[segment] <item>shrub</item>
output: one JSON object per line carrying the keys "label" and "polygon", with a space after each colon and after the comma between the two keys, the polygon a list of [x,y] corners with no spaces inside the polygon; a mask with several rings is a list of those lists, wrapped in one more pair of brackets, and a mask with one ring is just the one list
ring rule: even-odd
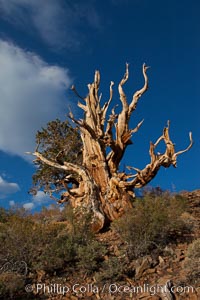
{"label": "shrub", "polygon": [[3,299],[15,299],[17,298],[13,296],[20,293],[24,293],[24,287],[25,281],[23,277],[23,276],[13,273],[10,272],[6,273],[0,274],[0,295],[2,295]]}
{"label": "shrub", "polygon": [[64,268],[67,262],[68,263],[73,262],[75,253],[74,252],[74,246],[66,231],[66,235],[59,236],[59,234],[56,236],[52,236],[52,240],[48,243],[44,245],[40,255],[34,265],[35,270],[36,269],[41,269],[51,273],[57,270]]}
{"label": "shrub", "polygon": [[24,261],[30,266],[32,262],[37,255],[38,250],[37,246],[41,237],[40,228],[32,221],[27,218],[29,217],[21,217],[17,215],[13,215],[9,217],[8,221],[1,225],[1,229],[0,242],[1,246],[0,253],[0,260],[11,262],[17,262]]}
{"label": "shrub", "polygon": [[123,279],[123,276],[126,272],[126,268],[125,261],[124,261],[117,257],[113,256],[103,262],[101,267],[100,272],[96,273],[95,278],[97,282],[112,282],[119,281]]}
{"label": "shrub", "polygon": [[89,243],[88,243],[84,245],[77,245],[77,260],[78,258],[77,266],[85,273],[89,274],[97,270],[98,270],[100,262],[103,260],[103,256],[105,255],[106,251],[106,250],[105,246],[96,240],[90,240]]}
{"label": "shrub", "polygon": [[[54,235],[49,242],[46,242],[38,259],[36,267],[44,270],[50,272],[63,269],[67,267],[68,271],[77,267],[79,272],[90,273],[97,269],[98,265],[98,262],[102,260],[102,257],[105,252],[105,247],[99,242],[95,238],[94,234],[91,230],[91,216],[82,214],[80,215],[74,214],[71,208],[69,206],[65,212],[68,221],[67,226],[64,226],[63,229],[60,228],[57,234]],[[49,228],[50,224],[46,227]]]}
{"label": "shrub", "polygon": [[40,212],[35,214],[34,217],[41,223],[49,223],[53,222],[60,221],[60,219],[61,213],[58,204],[57,206],[52,204],[50,207],[46,208],[47,207],[42,207],[41,211]]}
{"label": "shrub", "polygon": [[24,262],[27,264],[28,269],[34,271],[36,268],[39,260],[43,257],[42,255],[45,251],[46,247],[52,245],[55,239],[59,234],[64,226],[53,224],[38,224],[33,221],[29,216],[22,216],[14,214],[9,217],[7,222],[1,224],[0,245],[1,243],[0,254],[0,261],[6,262],[14,264]]}
{"label": "shrub", "polygon": [[74,214],[70,206],[66,211],[67,218],[70,222],[71,227],[70,234],[70,239],[73,244],[74,248],[74,255],[76,259],[76,265],[79,271],[89,274],[97,270],[100,262],[101,262],[106,252],[106,249],[104,245],[96,239],[94,232],[92,232],[91,228],[92,216],[89,214],[83,211],[79,214]]}
{"label": "shrub", "polygon": [[158,195],[151,192],[146,194],[143,198],[137,199],[134,203],[134,208],[132,209],[119,219],[112,223],[113,228],[119,233],[121,237],[128,245],[128,252],[129,258],[136,258],[149,252],[152,248],[161,247],[168,242],[172,233],[182,231],[185,227],[183,220],[180,217],[185,207],[185,203],[184,199],[176,196],[171,196],[167,193],[159,194]]}
{"label": "shrub", "polygon": [[191,282],[196,283],[200,283],[200,238],[198,239],[193,241],[189,246],[186,254],[186,258],[184,263],[184,267],[188,272],[188,278]]}
{"label": "shrub", "polygon": [[87,214],[75,215],[69,206],[65,211],[65,216],[69,222],[66,223],[44,223],[38,222],[38,215],[35,222],[33,217],[16,212],[9,215],[6,221],[0,224],[1,228],[0,239],[1,248],[0,249],[0,262],[16,263],[25,262],[30,271],[34,271],[40,269],[50,272],[63,268],[67,265],[76,266],[84,271],[89,272],[97,268],[98,261],[102,260],[102,256],[105,252],[103,245],[99,242],[95,240],[94,234],[91,230],[91,216]]}
{"label": "shrub", "polygon": [[5,209],[0,207],[0,223],[3,223],[7,221],[8,217],[8,213]]}

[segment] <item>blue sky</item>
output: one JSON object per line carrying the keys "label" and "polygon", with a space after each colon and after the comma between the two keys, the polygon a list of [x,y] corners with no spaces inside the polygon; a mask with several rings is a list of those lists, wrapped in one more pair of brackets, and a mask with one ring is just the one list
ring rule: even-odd
{"label": "blue sky", "polygon": [[200,4],[198,0],[189,1],[127,0],[87,0],[83,1],[47,0],[0,0],[0,206],[24,205],[25,208],[39,209],[43,205],[47,206],[53,202],[40,191],[36,197],[29,196],[27,192],[31,185],[31,177],[34,171],[31,158],[23,153],[33,150],[35,133],[49,121],[57,117],[64,119],[70,106],[76,116],[81,117],[80,112],[76,105],[78,99],[70,92],[70,85],[75,84],[81,95],[86,95],[88,83],[92,81],[94,70],[99,69],[101,73],[101,90],[103,94],[103,100],[107,100],[111,80],[115,81],[115,90],[113,104],[119,103],[117,85],[124,73],[126,61],[130,63],[130,78],[124,89],[130,101],[134,91],[141,87],[143,81],[141,70],[144,61],[150,66],[149,73],[150,88],[140,101],[131,121],[133,128],[143,117],[145,122],[133,138],[133,146],[129,147],[121,165],[122,169],[126,165],[142,168],[149,162],[149,141],[155,142],[169,119],[171,122],[171,137],[176,145],[176,150],[181,150],[187,147],[189,142],[188,133],[192,130],[195,143],[192,149],[178,158],[178,168],[162,169],[150,185],[174,191],[200,189],[200,128],[199,124],[200,104],[200,79],[199,75],[200,59]]}

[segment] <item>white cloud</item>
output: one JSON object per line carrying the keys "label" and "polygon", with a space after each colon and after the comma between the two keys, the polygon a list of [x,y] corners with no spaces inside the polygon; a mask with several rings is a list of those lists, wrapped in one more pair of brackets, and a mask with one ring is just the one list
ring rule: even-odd
{"label": "white cloud", "polygon": [[33,150],[35,141],[35,133],[49,121],[63,115],[64,107],[66,104],[65,92],[71,83],[67,70],[56,66],[51,66],[46,63],[34,53],[26,52],[13,44],[0,40],[0,103],[1,107],[0,112],[0,150],[23,157],[27,157],[24,152]]}
{"label": "white cloud", "polygon": [[15,201],[14,200],[10,200],[9,203],[9,204],[11,207],[15,206]]}
{"label": "white cloud", "polygon": [[31,201],[23,204],[23,208],[26,210],[30,210],[34,208],[38,207],[48,202],[49,202],[50,199],[49,196],[42,191],[38,191],[36,195],[32,197]]}
{"label": "white cloud", "polygon": [[42,191],[38,191],[36,195],[34,196],[33,197],[33,202],[38,205],[38,204],[42,204],[48,202],[50,199],[50,197]]}
{"label": "white cloud", "polygon": [[11,194],[13,194],[19,191],[20,189],[19,185],[17,183],[9,182],[8,182],[5,180],[0,176],[0,199],[1,199],[5,198]]}
{"label": "white cloud", "polygon": [[19,25],[23,28],[30,28],[41,36],[41,38],[51,46],[64,47],[70,48],[80,46],[81,36],[78,29],[88,25],[93,28],[100,28],[100,19],[94,6],[95,2],[94,0],[81,1],[77,1],[51,0],[46,1],[36,0],[0,0],[0,11],[3,17],[16,25]]}
{"label": "white cloud", "polygon": [[26,210],[30,210],[34,208],[34,203],[30,202],[23,204],[23,208]]}

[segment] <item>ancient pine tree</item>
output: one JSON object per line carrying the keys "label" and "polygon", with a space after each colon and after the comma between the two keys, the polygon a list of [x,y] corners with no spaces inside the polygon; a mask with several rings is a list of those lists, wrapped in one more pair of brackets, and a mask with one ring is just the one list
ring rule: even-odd
{"label": "ancient pine tree", "polygon": [[[101,94],[99,94],[100,76],[99,70],[95,72],[93,83],[88,84],[88,94],[84,99],[79,95],[74,86],[72,86],[72,90],[82,100],[77,104],[84,112],[84,118],[77,120],[70,111],[69,118],[78,126],[82,142],[82,164],[69,162],[62,159],[62,151],[60,151],[54,160],[47,158],[44,154],[39,151],[39,145],[33,154],[39,162],[64,174],[60,180],[59,184],[62,184],[65,191],[61,196],[60,203],[69,201],[73,208],[84,208],[88,211],[92,212],[94,229],[98,231],[111,221],[120,217],[126,210],[131,208],[135,189],[144,187],[147,184],[154,178],[161,167],[169,168],[172,164],[176,168],[177,156],[190,149],[193,143],[191,133],[189,133],[190,143],[186,149],[181,151],[175,152],[175,147],[169,136],[169,121],[162,134],[155,143],[150,142],[149,155],[150,153],[150,161],[142,170],[134,167],[128,167],[130,172],[120,172],[119,166],[127,147],[132,144],[131,139],[132,135],[138,131],[143,121],[142,121],[133,129],[129,127],[129,122],[132,114],[136,109],[139,99],[148,89],[147,65],[143,64],[142,71],[144,79],[144,83],[143,87],[135,92],[129,104],[123,88],[129,77],[129,70],[127,63],[124,76],[118,86],[119,97],[121,104],[121,112],[117,114],[114,108],[110,111],[110,106],[113,96],[113,82],[110,83],[110,96],[108,101],[101,105]],[[161,141],[164,141],[166,149],[164,153],[157,153],[156,148]]]}

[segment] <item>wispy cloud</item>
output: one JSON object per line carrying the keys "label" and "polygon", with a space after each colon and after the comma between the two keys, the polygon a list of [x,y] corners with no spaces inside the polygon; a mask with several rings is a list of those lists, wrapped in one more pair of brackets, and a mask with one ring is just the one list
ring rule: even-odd
{"label": "wispy cloud", "polygon": [[50,199],[50,197],[42,191],[38,191],[36,195],[33,196],[33,202],[37,204],[42,204],[48,202]]}
{"label": "wispy cloud", "polygon": [[50,201],[50,197],[42,191],[38,191],[37,194],[32,197],[32,201],[30,201],[28,202],[23,204],[23,208],[26,210],[31,210],[31,209],[43,206],[44,204],[48,204]]}
{"label": "wispy cloud", "polygon": [[34,203],[30,202],[23,204],[23,208],[26,210],[30,210],[34,208]]}
{"label": "wispy cloud", "polygon": [[[39,34],[42,39],[49,45],[55,47],[63,47],[67,48],[76,47],[80,45],[82,39],[84,39],[82,29],[83,27],[87,28],[88,26],[92,29],[99,29],[101,26],[100,18],[96,10],[94,5],[96,1],[92,0],[82,1],[47,0],[49,1],[33,0],[0,0],[0,11],[2,15],[6,20],[15,24],[15,26],[20,26],[22,28],[34,31]],[[81,30],[82,34],[79,34]]]}
{"label": "wispy cloud", "polygon": [[26,52],[14,45],[0,40],[0,101],[1,105],[0,114],[0,150],[9,153],[25,157],[24,152],[33,150],[34,146],[35,132],[51,120],[62,115],[63,117],[63,109],[66,104],[66,100],[65,93],[71,82],[70,78],[68,74],[68,70],[55,66],[51,66],[47,64],[40,58],[33,53]]}
{"label": "wispy cloud", "polygon": [[15,202],[14,200],[10,200],[9,203],[10,206],[13,207],[14,207],[16,203]]}
{"label": "wispy cloud", "polygon": [[0,176],[0,199],[3,199],[19,191],[20,189],[19,185],[17,183],[9,182],[5,180]]}

